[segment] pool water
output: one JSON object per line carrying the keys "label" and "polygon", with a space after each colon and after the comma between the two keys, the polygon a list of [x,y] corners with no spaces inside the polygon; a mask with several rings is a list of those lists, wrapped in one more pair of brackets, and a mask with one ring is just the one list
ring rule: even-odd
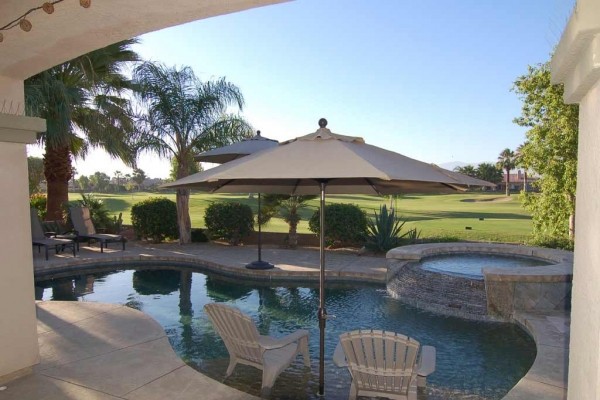
{"label": "pool water", "polygon": [[[228,352],[204,312],[202,307],[209,302],[224,302],[239,308],[253,318],[261,334],[281,336],[302,328],[310,331],[311,369],[305,368],[300,358],[276,380],[272,395],[273,399],[316,399],[318,390],[318,323],[316,315],[318,304],[318,287],[307,284],[275,284],[268,286],[252,282],[234,280],[207,273],[193,272],[186,268],[166,267],[162,269],[136,270],[130,269],[42,281],[36,282],[36,299],[41,300],[77,300],[124,304],[149,314],[163,326],[175,351],[186,363],[216,380],[222,381],[228,364]],[[357,329],[380,329],[401,332],[437,349],[437,369],[428,379],[427,389],[419,392],[419,399],[436,400],[459,399],[500,399],[514,386],[530,367],[535,357],[535,344],[525,332],[514,324],[477,322],[427,313],[403,304],[388,296],[384,287],[356,284],[349,285],[327,285],[326,306],[328,313],[338,318],[328,321],[326,336],[325,399],[347,399],[351,378],[346,368],[338,368],[331,361],[340,333]],[[231,376],[223,383],[255,395],[260,395],[261,371],[240,364]]]}
{"label": "pool water", "polygon": [[539,259],[506,255],[486,254],[476,254],[458,253],[456,254],[446,254],[427,257],[421,260],[421,265],[423,269],[435,272],[441,272],[478,279],[483,279],[482,268],[501,268],[532,267],[549,265],[549,263]]}

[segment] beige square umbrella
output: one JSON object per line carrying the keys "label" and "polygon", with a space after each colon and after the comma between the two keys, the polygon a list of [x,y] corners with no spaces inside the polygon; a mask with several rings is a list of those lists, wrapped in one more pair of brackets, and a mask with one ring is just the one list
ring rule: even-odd
{"label": "beige square umbrella", "polygon": [[[258,152],[222,165],[181,179],[162,186],[171,188],[184,187],[220,193],[245,193],[254,191],[294,195],[320,195],[320,303],[318,313],[320,333],[319,389],[319,395],[324,393],[324,343],[327,314],[325,308],[325,288],[324,211],[326,193],[333,194],[367,194],[442,193],[464,190],[474,182],[462,175],[374,146],[366,144],[362,138],[338,135],[326,128],[327,121],[323,118],[319,122],[320,128],[314,133],[285,142],[276,147]],[[485,186],[496,186],[485,181]]]}
{"label": "beige square umbrella", "polygon": [[[195,156],[194,159],[199,162],[208,162],[221,164],[229,162],[263,150],[275,147],[279,145],[278,141],[261,136],[261,132],[258,130],[255,136],[232,144],[207,151]],[[261,204],[261,194],[259,191],[258,196],[258,259],[247,264],[245,268],[252,269],[273,269],[274,265],[266,261],[262,260]]]}

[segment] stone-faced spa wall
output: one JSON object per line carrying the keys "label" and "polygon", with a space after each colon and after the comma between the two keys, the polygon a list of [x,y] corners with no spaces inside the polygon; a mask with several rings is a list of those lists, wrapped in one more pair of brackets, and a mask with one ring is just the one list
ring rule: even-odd
{"label": "stone-faced spa wall", "polygon": [[[516,311],[557,311],[570,309],[573,254],[566,251],[526,246],[484,243],[458,243],[425,244],[401,247],[388,251],[388,290],[392,296],[412,305],[435,312],[469,318],[510,320]],[[491,268],[483,268],[484,281],[421,270],[418,262],[423,258],[434,254],[475,253],[498,254],[539,258],[554,264],[546,266],[505,269]]]}

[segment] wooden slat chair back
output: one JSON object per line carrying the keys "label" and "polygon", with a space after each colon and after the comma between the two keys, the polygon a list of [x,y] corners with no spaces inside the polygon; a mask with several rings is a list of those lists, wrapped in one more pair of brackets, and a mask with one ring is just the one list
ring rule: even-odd
{"label": "wooden slat chair back", "polygon": [[260,335],[252,319],[237,309],[218,303],[205,304],[204,309],[212,322],[217,333],[221,336],[230,355],[230,361],[226,373],[226,377],[230,376],[238,363],[249,365],[263,370],[261,393],[263,397],[268,396],[276,379],[283,370],[289,366],[300,352],[303,356],[305,366],[310,367],[308,344],[308,330],[298,330],[282,338],[276,338]]}
{"label": "wooden slat chair back", "polygon": [[418,341],[397,333],[378,330],[359,330],[340,335],[340,340],[352,378],[352,384],[349,398],[354,399],[358,396],[378,396],[401,400],[411,399],[416,393],[417,358],[420,345]]}
{"label": "wooden slat chair back", "polygon": [[249,364],[260,368],[262,365],[262,350],[259,343],[259,333],[252,319],[237,309],[216,304],[207,304],[205,308],[209,317],[213,323],[216,331],[222,338],[229,353]]}
{"label": "wooden slat chair back", "polygon": [[70,213],[73,226],[76,231],[78,231],[80,235],[94,235],[97,233],[91,218],[90,212],[87,207],[72,207]]}

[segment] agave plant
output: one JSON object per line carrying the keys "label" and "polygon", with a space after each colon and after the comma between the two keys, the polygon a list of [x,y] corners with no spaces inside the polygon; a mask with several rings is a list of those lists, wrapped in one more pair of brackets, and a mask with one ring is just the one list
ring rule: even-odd
{"label": "agave plant", "polygon": [[386,206],[382,204],[379,214],[375,211],[373,219],[369,219],[367,223],[367,241],[365,246],[371,250],[379,252],[385,252],[400,245],[401,241],[404,237],[409,237],[413,242],[418,238],[419,234],[416,229],[412,229],[401,235],[401,232],[406,222],[396,217],[396,213],[394,209],[388,210]]}

